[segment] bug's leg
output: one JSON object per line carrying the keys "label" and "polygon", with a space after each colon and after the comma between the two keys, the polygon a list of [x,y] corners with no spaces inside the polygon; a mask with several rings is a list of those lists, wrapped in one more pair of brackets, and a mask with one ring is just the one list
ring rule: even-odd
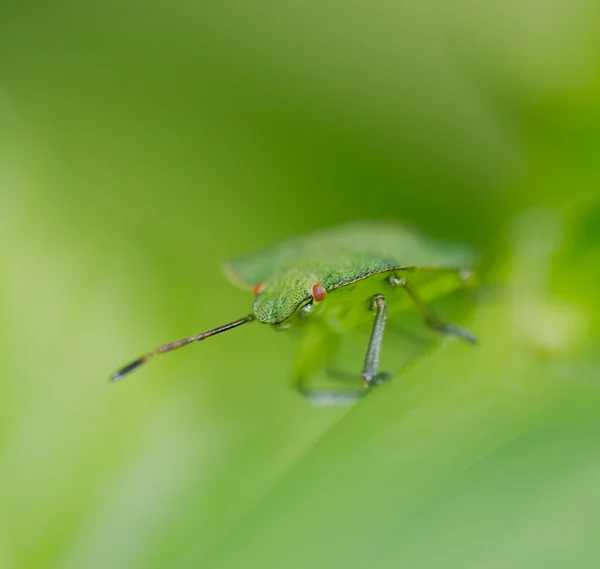
{"label": "bug's leg", "polygon": [[308,399],[312,403],[319,406],[342,405],[348,405],[365,396],[369,392],[363,388],[351,390],[317,389],[304,385],[298,384],[297,387],[300,394]]}
{"label": "bug's leg", "polygon": [[299,350],[294,372],[295,378],[295,386],[299,393],[308,399],[311,403],[319,405],[340,405],[349,404],[364,396],[368,392],[360,386],[359,377],[346,378],[351,387],[345,388],[330,388],[323,384],[323,377],[319,375],[321,371],[326,370],[339,344],[340,339],[338,335],[328,332],[324,327],[310,327],[303,332],[300,341]]}
{"label": "bug's leg", "polygon": [[436,315],[420,297],[404,277],[399,277],[396,275],[392,275],[389,280],[391,285],[395,287],[402,287],[407,293],[422,316],[426,324],[434,330],[445,334],[454,335],[471,344],[475,344],[477,340],[476,336],[469,331],[455,324],[451,323],[442,322]]}
{"label": "bug's leg", "polygon": [[[311,386],[310,378],[306,376],[297,377],[295,385],[298,392],[312,403],[319,406],[340,405],[347,405],[352,403],[365,396],[369,392],[361,387],[350,389],[329,389]],[[357,381],[357,377],[352,377],[353,381]]]}
{"label": "bug's leg", "polygon": [[388,314],[388,303],[383,295],[379,294],[372,298],[371,308],[376,311],[375,318],[364,361],[362,373],[363,383],[365,387],[372,387],[381,384],[383,380],[388,379],[388,374],[377,372],[382,341]]}

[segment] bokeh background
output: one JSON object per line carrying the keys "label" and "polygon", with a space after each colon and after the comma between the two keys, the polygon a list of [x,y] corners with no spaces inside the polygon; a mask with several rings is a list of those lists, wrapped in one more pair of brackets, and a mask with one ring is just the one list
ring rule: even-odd
{"label": "bokeh background", "polygon": [[[600,9],[596,0],[482,2],[263,2],[3,1],[0,9],[0,567],[21,569],[262,568],[416,568],[597,567],[600,562],[600,336],[598,280],[600,273]],[[220,272],[223,261],[299,233],[362,218],[404,220],[441,239],[464,241],[481,251],[480,288],[455,300],[455,318],[478,334],[481,344],[473,350],[453,339],[441,341],[407,371],[352,407],[322,408],[309,405],[289,386],[296,339],[255,324],[160,359],[119,385],[106,380],[116,367],[159,343],[210,328],[248,313],[252,296],[230,285]]]}

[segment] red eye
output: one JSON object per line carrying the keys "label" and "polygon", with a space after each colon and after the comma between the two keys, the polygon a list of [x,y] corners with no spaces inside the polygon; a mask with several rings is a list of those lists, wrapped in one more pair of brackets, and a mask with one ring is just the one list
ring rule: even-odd
{"label": "red eye", "polygon": [[326,292],[326,291],[322,285],[318,284],[314,284],[311,289],[311,292],[313,297],[315,301],[321,301],[325,298]]}
{"label": "red eye", "polygon": [[257,283],[253,288],[253,293],[255,296],[259,294],[263,291],[265,287],[265,283],[261,282],[259,283]]}

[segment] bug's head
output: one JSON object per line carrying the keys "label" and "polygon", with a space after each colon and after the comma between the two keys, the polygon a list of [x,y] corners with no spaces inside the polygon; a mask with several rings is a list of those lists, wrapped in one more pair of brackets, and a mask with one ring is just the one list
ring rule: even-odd
{"label": "bug's head", "polygon": [[316,283],[316,275],[294,270],[290,270],[277,279],[271,280],[260,287],[254,303],[253,310],[255,317],[263,323],[280,324],[289,319],[302,307],[309,303],[322,300],[325,295],[325,289]]}

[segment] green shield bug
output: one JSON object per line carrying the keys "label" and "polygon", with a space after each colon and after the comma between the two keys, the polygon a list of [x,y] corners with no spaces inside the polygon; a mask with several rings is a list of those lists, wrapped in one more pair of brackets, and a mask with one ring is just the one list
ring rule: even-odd
{"label": "green shield bug", "polygon": [[473,257],[471,250],[465,246],[432,241],[400,224],[376,222],[362,222],[349,224],[291,239],[257,253],[231,261],[226,267],[226,273],[235,284],[254,292],[253,312],[243,318],[199,334],[162,345],[120,369],[111,376],[113,381],[119,380],[155,356],[254,321],[272,325],[277,331],[295,327],[302,328],[308,338],[319,338],[319,331],[326,329],[332,333],[327,337],[337,336],[364,323],[370,323],[371,330],[360,376],[363,387],[349,395],[347,391],[310,389],[307,385],[309,371],[315,369],[310,360],[324,358],[314,355],[328,348],[313,341],[303,342],[301,349],[297,387],[305,395],[320,403],[341,402],[367,393],[365,389],[379,385],[389,375],[378,370],[381,346],[388,315],[405,308],[406,301],[419,311],[427,325],[438,332],[455,335],[472,344],[476,342],[475,336],[457,325],[441,322],[428,307],[428,302],[459,287],[468,276]]}

